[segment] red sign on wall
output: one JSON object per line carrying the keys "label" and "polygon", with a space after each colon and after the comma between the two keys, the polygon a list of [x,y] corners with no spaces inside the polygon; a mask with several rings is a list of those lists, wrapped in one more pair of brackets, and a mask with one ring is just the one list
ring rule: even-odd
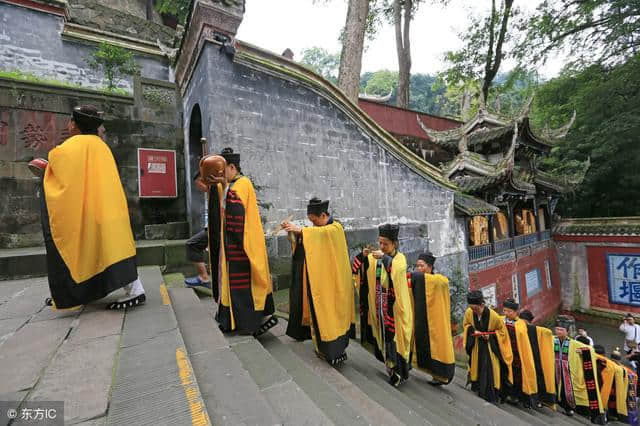
{"label": "red sign on wall", "polygon": [[173,198],[177,197],[176,150],[169,150],[142,148],[138,148],[138,171],[139,193],[139,198]]}

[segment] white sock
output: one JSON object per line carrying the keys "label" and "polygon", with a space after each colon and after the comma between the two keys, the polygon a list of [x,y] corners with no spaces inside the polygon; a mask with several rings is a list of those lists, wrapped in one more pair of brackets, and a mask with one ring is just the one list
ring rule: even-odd
{"label": "white sock", "polygon": [[141,282],[138,277],[136,280],[129,284],[124,287],[125,291],[125,296],[119,299],[118,298],[118,303],[124,302],[136,297],[144,293],[144,289]]}

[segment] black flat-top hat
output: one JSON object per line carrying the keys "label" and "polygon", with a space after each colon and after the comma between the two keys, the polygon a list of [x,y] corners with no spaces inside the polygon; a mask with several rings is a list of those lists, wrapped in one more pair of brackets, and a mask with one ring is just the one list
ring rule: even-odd
{"label": "black flat-top hat", "polygon": [[239,167],[240,163],[240,154],[238,153],[234,153],[233,149],[229,147],[225,147],[221,152],[220,155],[225,159],[228,164],[233,164],[237,167]]}
{"label": "black flat-top hat", "polygon": [[467,300],[468,304],[476,305],[480,305],[484,303],[484,297],[481,291],[479,290],[472,290],[474,291],[470,291],[467,295]]}
{"label": "black flat-top hat", "polygon": [[399,229],[399,225],[395,224],[384,224],[378,227],[380,237],[384,237],[392,241],[397,241],[398,239]]}
{"label": "black flat-top hat", "polygon": [[531,311],[527,310],[525,310],[520,313],[519,317],[524,320],[531,322],[534,320],[534,316]]}
{"label": "black flat-top hat", "polygon": [[421,253],[418,257],[418,259],[423,261],[429,265],[433,266],[435,262],[436,258],[431,252],[424,252],[426,253]]}
{"label": "black flat-top hat", "polygon": [[565,315],[558,315],[556,319],[556,323],[555,326],[557,327],[564,328],[568,330],[574,322],[572,318],[572,317]]}
{"label": "black flat-top hat", "polygon": [[307,214],[313,214],[319,217],[323,213],[328,213],[329,200],[321,200],[320,198],[314,197],[309,200],[307,207]]}
{"label": "black flat-top hat", "polygon": [[503,304],[503,307],[511,309],[515,311],[516,311],[519,309],[519,305],[514,299],[510,298],[508,299],[506,299]]}
{"label": "black flat-top hat", "polygon": [[81,132],[96,132],[100,125],[104,123],[102,116],[102,112],[97,110],[96,106],[90,105],[74,106],[72,113],[73,120]]}

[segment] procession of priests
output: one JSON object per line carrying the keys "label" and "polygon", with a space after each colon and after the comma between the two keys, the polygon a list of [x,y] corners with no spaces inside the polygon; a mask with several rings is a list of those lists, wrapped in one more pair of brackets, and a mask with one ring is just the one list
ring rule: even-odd
{"label": "procession of priests", "polygon": [[[446,386],[454,380],[456,368],[451,322],[452,312],[449,279],[436,271],[437,258],[430,252],[421,253],[413,266],[402,251],[399,225],[386,223],[379,226],[377,244],[365,247],[351,259],[343,224],[331,213],[329,201],[314,197],[305,206],[309,227],[286,219],[277,231],[286,230],[292,250],[289,316],[285,334],[298,341],[312,340],[316,355],[337,369],[347,361],[347,347],[355,340],[384,365],[390,386],[399,387],[410,378],[412,368],[428,374],[434,387]],[[136,267],[136,250],[129,220],[127,202],[112,153],[101,137],[102,118],[94,106],[75,107],[68,123],[71,137],[50,152],[48,164],[43,159],[42,223],[46,246],[51,297],[45,301],[53,309],[73,309],[97,300],[117,290],[124,289],[122,297],[107,305],[107,309],[137,309],[147,301]],[[636,393],[637,373],[589,345],[570,338],[566,321],[559,315],[554,331],[535,324],[533,315],[513,299],[504,300],[499,313],[485,303],[482,291],[469,291],[463,319],[463,348],[467,356],[466,386],[489,403],[509,403],[527,410],[562,409],[566,415],[582,414],[596,424],[604,424],[611,418],[637,425]],[[218,154],[202,156],[198,178],[206,193],[207,218],[204,228],[213,297],[217,308],[216,320],[222,332],[261,336],[277,324],[265,236],[253,183],[242,171],[241,155],[227,147]]]}

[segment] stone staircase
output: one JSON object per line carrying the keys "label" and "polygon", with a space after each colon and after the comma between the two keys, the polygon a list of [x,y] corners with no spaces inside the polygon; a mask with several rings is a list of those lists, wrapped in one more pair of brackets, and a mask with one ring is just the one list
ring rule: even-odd
{"label": "stone staircase", "polygon": [[465,388],[466,372],[458,367],[454,383],[437,389],[426,383],[431,377],[412,369],[410,380],[397,389],[388,384],[384,366],[356,342],[352,340],[347,351],[349,359],[341,368],[332,368],[314,354],[312,342],[297,342],[285,335],[286,321],[280,318],[280,324],[258,339],[248,336],[222,335],[213,317],[217,308],[210,298],[200,299],[193,290],[185,288],[171,288],[168,293],[209,415],[214,424],[360,425],[519,425],[523,424],[546,425],[571,425],[590,424],[589,420],[578,416],[571,418],[548,409],[538,410],[525,410],[506,404],[498,406],[487,403]]}
{"label": "stone staircase", "polygon": [[[383,365],[353,339],[347,349],[349,360],[339,368],[333,368],[315,356],[311,342],[297,342],[285,335],[286,320],[258,339],[248,336],[222,335],[213,317],[217,308],[210,297],[200,298],[192,289],[166,287],[159,267],[143,267],[138,269],[147,293],[147,304],[124,312],[105,311],[101,303],[70,312],[55,312],[44,306],[44,299],[48,294],[46,278],[0,281],[0,401],[16,401],[21,404],[37,401],[65,401],[65,424],[93,426],[112,425],[205,425],[214,424],[243,425],[516,425],[571,425],[590,424],[586,418],[570,418],[547,409],[526,411],[506,404],[499,406],[487,403],[465,388],[465,370],[457,369],[454,383],[436,389],[426,382],[431,378],[413,369],[410,380],[397,389],[388,385]],[[9,423],[0,412],[0,426]]]}

